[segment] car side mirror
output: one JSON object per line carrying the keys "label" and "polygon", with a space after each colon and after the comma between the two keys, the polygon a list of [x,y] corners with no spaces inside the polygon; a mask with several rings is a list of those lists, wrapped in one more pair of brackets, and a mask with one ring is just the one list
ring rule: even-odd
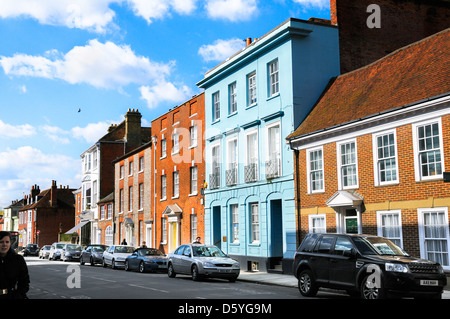
{"label": "car side mirror", "polygon": [[355,257],[356,255],[356,250],[353,248],[349,249],[351,250],[344,250],[343,252],[343,256],[348,257]]}

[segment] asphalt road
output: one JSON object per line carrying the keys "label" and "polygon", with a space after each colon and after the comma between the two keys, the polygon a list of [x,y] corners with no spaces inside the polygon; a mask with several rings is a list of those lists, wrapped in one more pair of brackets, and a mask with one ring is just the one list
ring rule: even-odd
{"label": "asphalt road", "polygon": [[92,266],[88,264],[82,266],[78,263],[57,261],[41,260],[36,257],[26,257],[28,267],[30,275],[30,290],[28,294],[29,299],[192,299],[298,299],[302,298],[297,289],[293,288],[259,284],[238,281],[234,283],[219,279],[207,279],[195,283],[190,276],[179,275],[175,278],[169,278],[166,273],[147,273],[129,272],[119,269],[104,268],[100,265]]}

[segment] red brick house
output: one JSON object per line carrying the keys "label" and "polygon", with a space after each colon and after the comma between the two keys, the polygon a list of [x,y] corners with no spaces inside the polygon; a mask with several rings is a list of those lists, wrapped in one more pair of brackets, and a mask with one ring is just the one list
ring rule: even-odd
{"label": "red brick house", "polygon": [[166,253],[173,251],[178,245],[191,242],[199,235],[204,241],[204,211],[202,189],[205,179],[205,165],[203,157],[204,143],[204,93],[194,97],[152,121],[151,125],[152,129],[154,158],[152,162],[152,171],[154,175],[152,181],[153,185],[152,192],[156,193],[153,198],[152,209],[155,214],[153,218],[154,245]]}
{"label": "red brick house", "polygon": [[[115,191],[101,202],[100,209],[105,209],[103,205],[110,205],[112,200],[114,204],[114,213],[112,217],[109,213],[105,214],[100,214],[100,220],[108,224],[100,226],[108,234],[108,227],[115,227],[116,230],[114,240],[116,244],[121,243],[124,238],[128,245],[139,246],[145,241],[148,247],[152,247],[152,226],[153,222],[152,205],[152,179],[153,175],[151,169],[153,155],[152,142],[149,142],[120,157],[113,161],[115,174]],[[109,245],[113,244],[109,240],[105,240],[105,244]]]}
{"label": "red brick house", "polygon": [[450,170],[450,28],[398,50],[366,66],[339,76],[332,80],[306,119],[287,139],[294,151],[296,187],[297,227],[299,242],[307,232],[348,232],[376,234],[390,238],[412,255],[438,261],[446,270],[450,270],[450,243],[449,226],[450,184],[444,181],[444,173]]}
{"label": "red brick house", "polygon": [[59,240],[59,235],[71,229],[74,225],[75,208],[74,193],[75,189],[70,189],[69,186],[63,186],[57,187],[56,181],[53,181],[51,188],[43,191],[36,185],[32,186],[30,194],[24,196],[24,205],[19,211],[19,246],[25,247],[28,244],[33,243],[37,244],[41,247],[44,245],[48,245]]}

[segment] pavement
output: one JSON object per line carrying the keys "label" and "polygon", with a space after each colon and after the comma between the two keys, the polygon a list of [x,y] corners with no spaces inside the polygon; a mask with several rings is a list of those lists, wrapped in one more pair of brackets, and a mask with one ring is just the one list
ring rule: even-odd
{"label": "pavement", "polygon": [[[277,285],[288,287],[298,288],[298,282],[294,275],[274,273],[263,272],[241,271],[239,276],[237,280],[244,281],[253,282],[262,284]],[[447,275],[447,285],[444,289],[444,295],[449,298],[444,299],[450,299],[450,272]]]}

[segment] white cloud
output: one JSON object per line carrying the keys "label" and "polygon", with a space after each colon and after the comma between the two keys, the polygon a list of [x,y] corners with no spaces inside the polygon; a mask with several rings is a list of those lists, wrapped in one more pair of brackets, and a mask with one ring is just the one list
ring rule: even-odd
{"label": "white cloud", "polygon": [[155,19],[161,19],[171,14],[171,9],[175,10],[178,14],[191,14],[196,8],[196,4],[197,0],[128,0],[128,3],[134,11],[135,15],[144,18],[149,24]]}
{"label": "white cloud", "polygon": [[0,0],[0,18],[30,17],[36,19],[42,24],[61,26],[65,26],[71,28],[79,28],[101,33],[105,32],[107,28],[112,22],[115,16],[115,12],[108,7],[113,3],[120,3],[124,0],[42,0],[38,1],[34,0]]}
{"label": "white cloud", "polygon": [[330,4],[329,0],[293,0],[293,2],[303,5],[307,7],[314,7],[318,8],[322,10],[324,9],[328,9]]}
{"label": "white cloud", "polygon": [[51,180],[57,180],[58,184],[68,185],[74,188],[78,187],[80,170],[81,166],[79,158],[75,159],[64,155],[56,154],[45,154],[40,150],[27,145],[16,149],[7,149],[0,153],[0,206],[10,205],[12,200],[23,198],[23,193],[28,194],[32,184],[38,184],[41,190],[48,189],[51,185]]}
{"label": "white cloud", "polygon": [[213,44],[205,45],[201,46],[198,52],[203,58],[206,62],[213,61],[222,61],[228,58],[245,47],[245,42],[241,39],[234,38],[234,39],[227,40],[217,39]]}
{"label": "white cloud", "polygon": [[1,119],[0,122],[0,138],[4,137],[11,138],[17,138],[29,136],[36,134],[36,131],[34,127],[28,124],[17,125],[15,126],[10,124],[4,123]]}
{"label": "white cloud", "polygon": [[258,13],[257,0],[208,0],[205,6],[209,17],[215,19],[223,19],[228,20],[233,22],[240,21],[250,20],[254,15]]}
{"label": "white cloud", "polygon": [[77,46],[64,55],[59,55],[53,50],[51,55],[58,58],[51,58],[39,56],[32,56],[24,54],[16,54],[12,57],[0,57],[0,63],[6,75],[26,76],[39,77],[51,79],[60,79],[73,84],[86,83],[99,88],[119,88],[132,83],[139,84],[143,84],[169,74],[174,62],[165,63],[167,64],[154,62],[145,57],[136,55],[128,45],[117,45],[111,42],[101,43],[95,39],[89,41],[87,45],[83,46]]}
{"label": "white cloud", "polygon": [[74,137],[81,139],[83,139],[88,143],[94,143],[97,141],[106,134],[107,134],[108,127],[110,126],[110,123],[104,122],[100,122],[96,123],[89,123],[87,126],[83,127],[74,127],[71,131]]}
{"label": "white cloud", "polygon": [[66,136],[70,134],[69,130],[68,132],[58,127],[54,126],[47,125],[43,125],[38,128],[44,133],[44,135],[53,141],[60,144],[69,144],[70,142],[69,138]]}
{"label": "white cloud", "polygon": [[170,102],[177,103],[185,100],[194,95],[188,86],[182,85],[177,87],[172,83],[165,81],[158,81],[155,85],[151,86],[141,86],[139,89],[141,93],[141,98],[146,101],[149,108],[156,108],[160,103],[165,102]]}

